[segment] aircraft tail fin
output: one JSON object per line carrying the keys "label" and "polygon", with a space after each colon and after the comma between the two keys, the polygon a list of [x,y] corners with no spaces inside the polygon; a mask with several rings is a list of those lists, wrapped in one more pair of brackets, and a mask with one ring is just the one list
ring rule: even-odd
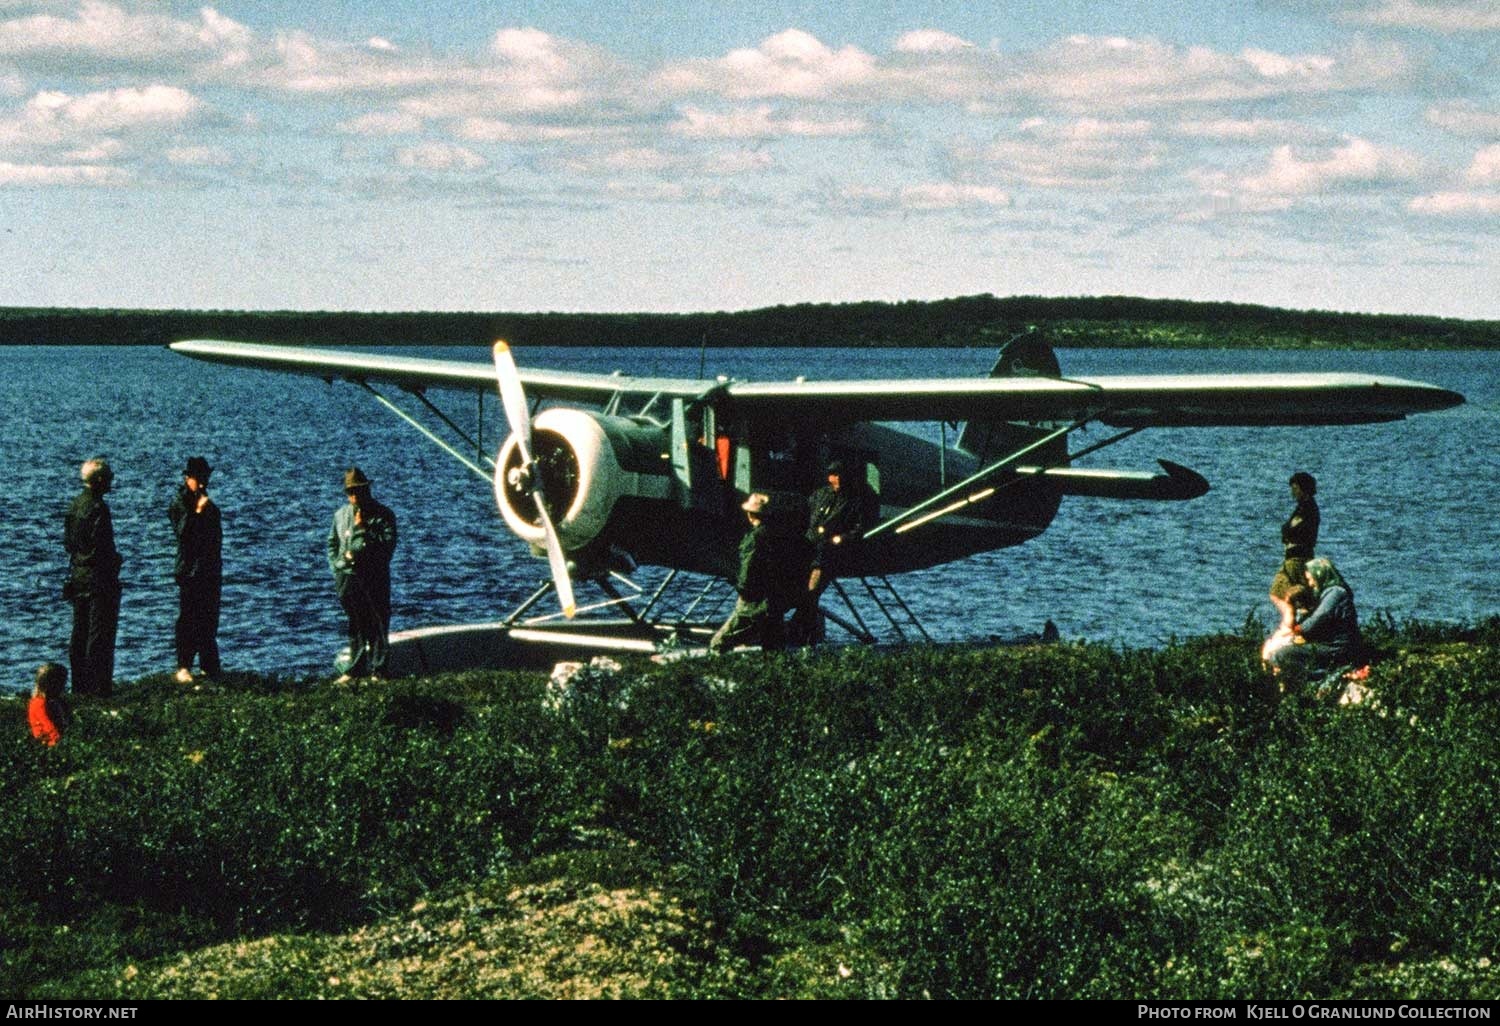
{"label": "aircraft tail fin", "polygon": [[[1061,377],[1060,363],[1044,334],[1033,327],[1009,340],[1001,349],[990,373],[990,377]],[[1030,423],[974,420],[965,423],[957,442],[959,448],[983,460],[1000,457],[1017,450],[1048,433],[1048,429]],[[1059,438],[1028,458],[1049,465],[1065,460],[1067,452],[1066,439]]]}

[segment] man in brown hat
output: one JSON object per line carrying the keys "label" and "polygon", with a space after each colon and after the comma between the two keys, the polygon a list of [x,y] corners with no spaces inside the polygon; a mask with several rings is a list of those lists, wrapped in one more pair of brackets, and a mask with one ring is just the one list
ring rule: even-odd
{"label": "man in brown hat", "polygon": [[764,651],[776,650],[785,647],[784,618],[798,599],[806,581],[811,548],[801,536],[806,526],[806,510],[799,497],[780,494],[752,493],[742,506],[751,528],[741,541],[739,570],[736,578],[737,602],[728,619],[712,637],[709,650],[719,652],[743,645],[760,644]]}
{"label": "man in brown hat", "polygon": [[335,513],[327,544],[329,564],[334,576],[335,589],[349,622],[349,663],[338,680],[342,684],[360,676],[381,677],[388,653],[391,610],[390,585],[390,564],[397,542],[396,518],[391,510],[371,497],[371,482],[358,467],[351,467],[344,475],[344,488],[349,502]]}
{"label": "man in brown hat", "polygon": [[203,456],[188,458],[183,474],[183,483],[169,507],[168,515],[177,539],[177,552],[174,575],[179,588],[179,613],[175,630],[177,668],[175,680],[185,684],[193,681],[192,666],[196,656],[204,675],[217,678],[221,670],[216,634],[219,626],[222,583],[222,529],[220,512],[209,496],[207,487],[212,468]]}

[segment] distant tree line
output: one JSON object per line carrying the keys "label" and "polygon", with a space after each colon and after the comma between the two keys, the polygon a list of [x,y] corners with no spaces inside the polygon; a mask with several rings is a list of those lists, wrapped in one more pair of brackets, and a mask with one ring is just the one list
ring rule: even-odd
{"label": "distant tree line", "polygon": [[815,347],[992,347],[1031,327],[1043,331],[1055,345],[1068,347],[1267,348],[1494,348],[1500,345],[1500,322],[1421,316],[1304,311],[1246,304],[1123,297],[1000,297],[986,294],[931,301],[871,302],[783,305],[747,311],[674,314],[648,313],[315,312],[301,311],[148,310],[0,307],[0,344],[155,345],[191,338],[355,346],[487,344],[500,337],[520,346]]}

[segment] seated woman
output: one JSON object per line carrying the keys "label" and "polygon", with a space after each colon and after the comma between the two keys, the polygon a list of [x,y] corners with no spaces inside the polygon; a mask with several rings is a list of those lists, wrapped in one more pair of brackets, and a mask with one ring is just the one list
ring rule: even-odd
{"label": "seated woman", "polygon": [[1274,670],[1310,674],[1330,671],[1341,667],[1358,665],[1362,648],[1352,590],[1329,559],[1317,558],[1307,561],[1306,580],[1316,594],[1317,606],[1300,622],[1292,626],[1293,643],[1272,653],[1270,660]]}

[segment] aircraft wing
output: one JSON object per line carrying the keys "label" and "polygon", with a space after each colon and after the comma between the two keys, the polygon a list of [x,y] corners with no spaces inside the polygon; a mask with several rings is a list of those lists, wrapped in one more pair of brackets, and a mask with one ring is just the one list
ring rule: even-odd
{"label": "aircraft wing", "polygon": [[1375,423],[1400,419],[1407,415],[1452,407],[1465,401],[1460,394],[1424,383],[1379,376],[1342,373],[1110,376],[1083,378],[1005,377],[733,384],[726,390],[736,405],[781,416],[883,421],[917,420],[1054,422],[1094,418],[1112,426],[1253,426]]}
{"label": "aircraft wing", "polygon": [[[498,388],[493,362],[448,360],[292,346],[210,340],[192,340],[171,343],[171,350],[206,361],[256,369],[313,376],[329,380],[383,382],[414,390],[435,389],[493,392]],[[715,383],[689,379],[660,379],[623,375],[528,369],[520,369],[520,376],[528,397],[602,403],[616,393],[695,397],[715,387]]]}
{"label": "aircraft wing", "polygon": [[[785,417],[832,424],[862,421],[1069,421],[1092,418],[1113,426],[1254,426],[1376,423],[1460,405],[1463,395],[1429,384],[1373,375],[1334,373],[1105,376],[1090,378],[995,377],[767,382],[698,380],[526,369],[519,371],[528,396],[601,404],[616,394],[694,398],[716,393],[716,403],[760,420]],[[493,366],[487,363],[233,342],[200,340],[172,343],[172,350],[212,362],[335,379],[392,383],[413,390],[436,388],[488,391],[496,387]]]}

